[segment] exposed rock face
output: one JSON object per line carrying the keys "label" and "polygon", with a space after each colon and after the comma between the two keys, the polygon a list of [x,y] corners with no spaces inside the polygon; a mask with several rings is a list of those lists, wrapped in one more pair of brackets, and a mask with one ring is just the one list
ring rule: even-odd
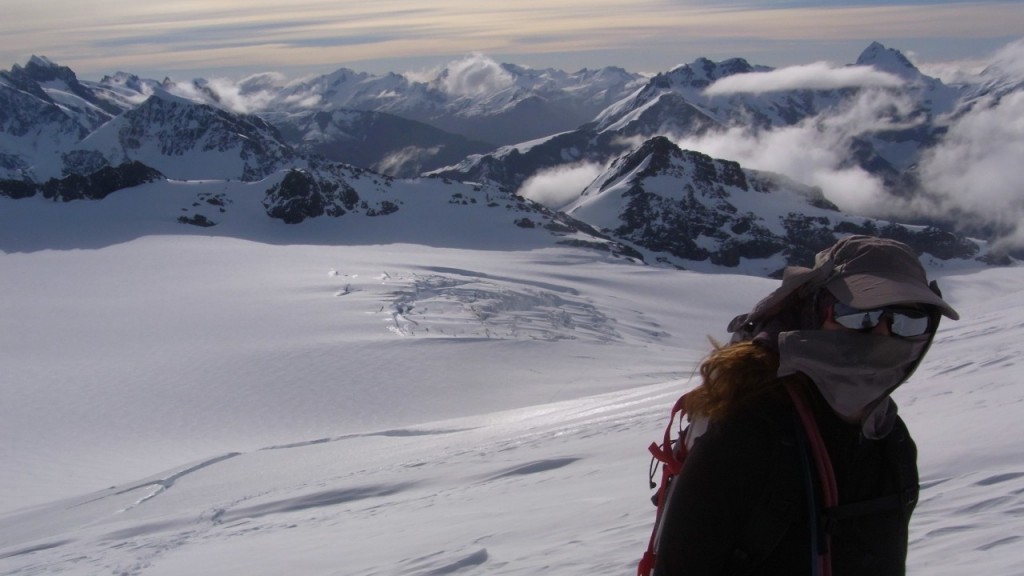
{"label": "exposed rock face", "polygon": [[42,184],[16,180],[0,180],[0,195],[16,199],[29,197],[40,193],[48,199],[65,202],[75,200],[99,200],[116,191],[163,179],[163,174],[139,162],[126,162],[115,167],[105,166],[87,175],[71,174],[59,179],[53,178]]}
{"label": "exposed rock face", "polygon": [[361,199],[355,189],[343,181],[335,181],[318,178],[309,172],[291,169],[285,176],[281,182],[272,186],[267,192],[263,203],[268,215],[290,224],[296,224],[308,218],[313,218],[325,215],[336,217],[354,209]]}

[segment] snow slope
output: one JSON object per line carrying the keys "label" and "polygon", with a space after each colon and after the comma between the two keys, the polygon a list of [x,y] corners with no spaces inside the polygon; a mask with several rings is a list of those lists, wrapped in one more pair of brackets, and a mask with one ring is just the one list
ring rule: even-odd
{"label": "snow slope", "polygon": [[[280,231],[271,245],[241,233],[219,238],[179,226],[141,233],[118,215],[129,203],[115,195],[102,202],[60,204],[4,200],[0,206],[0,318],[0,438],[0,574],[250,575],[632,574],[651,526],[646,446],[658,437],[674,397],[691,386],[694,365],[729,320],[777,284],[755,277],[702,274],[644,266],[597,251],[552,246],[509,249],[466,230],[461,242],[401,243],[356,229],[343,247],[314,239],[351,221],[324,219]],[[963,319],[943,324],[929,359],[896,396],[919,445],[923,492],[912,526],[910,574],[1024,574],[1021,515],[1024,511],[1024,391],[1016,384],[1023,349],[1022,269],[961,267],[932,270]],[[90,243],[85,221],[101,222],[108,235]],[[45,246],[48,233],[63,240]]]}

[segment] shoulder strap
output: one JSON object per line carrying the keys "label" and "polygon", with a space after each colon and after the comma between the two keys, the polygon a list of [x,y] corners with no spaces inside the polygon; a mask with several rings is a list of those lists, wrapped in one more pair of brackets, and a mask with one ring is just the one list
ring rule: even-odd
{"label": "shoulder strap", "polygon": [[[682,433],[682,423],[686,413],[686,401],[687,395],[683,394],[673,406],[668,423],[665,429],[662,444],[652,443],[648,448],[652,455],[649,480],[651,488],[659,488],[653,499],[657,509],[654,525],[647,548],[642,557],[637,570],[638,576],[650,576],[655,566],[657,541],[671,478],[680,472],[688,452]],[[660,485],[655,485],[654,478],[657,472],[657,462],[661,462],[662,474]],[[679,441],[673,441],[673,431],[676,426],[679,430]]]}
{"label": "shoulder strap", "polygon": [[801,393],[790,385],[786,385],[803,425],[807,440],[817,468],[822,498],[821,510],[812,517],[812,535],[817,534],[820,559],[819,569],[822,576],[831,576],[830,538],[838,521],[844,519],[887,512],[898,508],[907,521],[919,497],[919,483],[914,448],[904,423],[899,419],[886,444],[886,456],[893,464],[898,475],[898,489],[896,493],[866,501],[839,505],[838,494],[830,458],[812,413]]}
{"label": "shoulder strap", "polygon": [[[822,503],[821,508],[825,510],[835,509],[838,504],[838,491],[830,457],[813,414],[801,392],[789,381],[786,388],[799,416],[818,475]],[[812,549],[812,554],[817,552],[818,558],[813,574],[824,576],[831,576],[832,572],[829,540],[831,532],[822,525],[816,527],[818,514],[812,506],[812,537],[817,537],[817,551]],[[812,497],[811,503],[816,503]]]}

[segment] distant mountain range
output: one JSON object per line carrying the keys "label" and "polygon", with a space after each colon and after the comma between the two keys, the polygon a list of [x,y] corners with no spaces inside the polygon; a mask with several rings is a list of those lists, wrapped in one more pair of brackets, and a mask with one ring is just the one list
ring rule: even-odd
{"label": "distant mountain range", "polygon": [[[858,88],[785,89],[716,95],[705,90],[720,79],[773,69],[734,59],[718,62],[702,59],[650,77],[610,68],[569,73],[468,59],[425,80],[394,74],[376,76],[345,69],[303,81],[287,82],[268,74],[233,83],[200,79],[185,83],[144,79],[122,72],[94,81],[79,80],[73,71],[41,57],[0,72],[0,195],[20,200],[37,196],[61,201],[102,199],[119,190],[167,180],[196,188],[197,197],[217,199],[216,184],[237,181],[263,190],[265,215],[290,223],[348,214],[384,216],[404,208],[398,200],[366,204],[370,180],[375,191],[416,189],[416,182],[431,181],[430,190],[451,186],[445,197],[477,198],[465,188],[486,194],[488,204],[520,212],[509,224],[525,227],[528,213],[543,214],[553,234],[581,234],[614,252],[688,268],[733,268],[753,261],[759,273],[775,274],[787,263],[803,263],[841,233],[866,232],[898,237],[939,259],[994,257],[939,219],[910,226],[840,213],[818,190],[780,175],[746,169],[739,164],[680,149],[673,141],[741,125],[753,130],[791,126],[844,106],[857,95]],[[885,183],[890,194],[906,197],[918,193],[915,170],[920,156],[942,136],[946,120],[987,99],[1021,90],[1023,86],[993,79],[976,85],[948,86],[919,72],[901,53],[876,43],[866,48],[856,63],[903,79],[896,91],[910,104],[891,111],[892,120],[878,130],[850,139],[850,160]],[[604,165],[606,169],[567,206],[545,207],[514,196],[527,179],[545,171],[582,162]],[[206,210],[174,215],[176,222],[214,228],[226,203],[209,202]]]}
{"label": "distant mountain range", "polygon": [[[592,121],[528,147],[508,146],[485,155],[473,157],[441,173],[453,176],[460,174],[470,178],[492,178],[514,189],[536,172],[561,163],[566,159],[604,161],[628,150],[637,139],[657,135],[687,136],[740,125],[763,129],[791,126],[839,108],[857,93],[855,89],[779,90],[749,94],[742,93],[725,96],[709,95],[704,91],[716,81],[739,74],[771,71],[769,67],[751,65],[740,58],[716,63],[706,59],[699,60],[655,76],[627,97],[606,108]],[[862,53],[855,65],[872,67],[904,79],[907,83],[898,90],[913,102],[911,109],[893,111],[892,126],[909,125],[904,129],[879,131],[854,141],[850,153],[869,173],[880,176],[902,193],[902,177],[916,162],[924,148],[934,143],[936,134],[942,130],[935,119],[953,112],[961,97],[969,93],[967,86],[947,87],[940,80],[924,76],[901,53],[874,43]]]}

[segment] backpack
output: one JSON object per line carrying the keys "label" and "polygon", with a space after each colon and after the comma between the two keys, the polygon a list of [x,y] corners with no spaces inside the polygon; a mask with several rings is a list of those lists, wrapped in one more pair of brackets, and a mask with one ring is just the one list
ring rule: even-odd
{"label": "backpack", "polygon": [[[919,488],[914,458],[905,452],[908,442],[890,442],[893,447],[887,458],[897,463],[900,489],[897,493],[864,502],[839,505],[837,488],[828,453],[810,407],[800,393],[790,385],[785,386],[795,409],[797,422],[770,422],[781,454],[803,469],[806,494],[818,494],[810,515],[811,539],[809,550],[818,557],[812,559],[815,575],[831,576],[829,540],[836,523],[844,519],[889,511],[895,508],[911,511],[916,502]],[[687,394],[682,394],[673,406],[661,442],[654,442],[647,448],[652,456],[649,472],[649,487],[657,490],[651,499],[656,508],[655,520],[647,548],[638,565],[637,576],[651,576],[656,564],[661,529],[674,478],[681,472],[694,440],[703,432],[700,419],[685,426]],[[752,510],[760,530],[742,534],[740,540],[744,549],[751,552],[732,559],[731,568],[740,573],[757,566],[759,553],[767,557],[791,522],[793,518],[764,504]],[[780,484],[780,479],[769,476],[766,480],[766,492],[774,500],[793,499]],[[902,424],[894,433],[910,438]],[[655,482],[660,462],[661,482]]]}

